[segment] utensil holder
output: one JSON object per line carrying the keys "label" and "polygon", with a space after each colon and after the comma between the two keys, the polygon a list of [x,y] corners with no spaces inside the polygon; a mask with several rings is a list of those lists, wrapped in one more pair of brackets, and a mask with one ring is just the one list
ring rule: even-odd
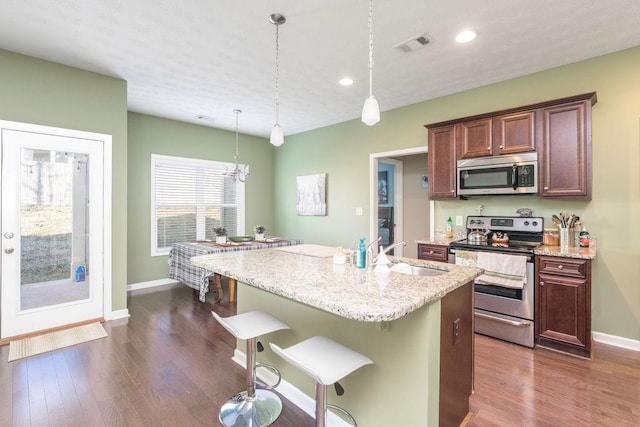
{"label": "utensil holder", "polygon": [[560,246],[566,248],[571,247],[575,247],[575,228],[559,228],[560,236]]}

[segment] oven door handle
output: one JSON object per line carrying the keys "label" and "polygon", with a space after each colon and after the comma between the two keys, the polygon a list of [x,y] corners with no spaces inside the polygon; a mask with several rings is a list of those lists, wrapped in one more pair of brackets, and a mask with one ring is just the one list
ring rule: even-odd
{"label": "oven door handle", "polygon": [[511,325],[511,326],[522,327],[526,327],[530,325],[531,324],[527,321],[515,321],[501,318],[492,316],[485,314],[476,312],[475,315],[476,316],[486,319]]}

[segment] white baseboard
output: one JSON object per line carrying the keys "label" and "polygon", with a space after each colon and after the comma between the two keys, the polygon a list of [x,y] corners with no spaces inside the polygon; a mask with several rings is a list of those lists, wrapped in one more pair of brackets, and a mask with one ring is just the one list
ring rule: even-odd
{"label": "white baseboard", "polygon": [[155,287],[175,284],[180,282],[173,279],[165,278],[167,279],[162,279],[144,282],[141,282],[127,285],[127,292],[138,290],[150,288]]}
{"label": "white baseboard", "polygon": [[[315,419],[315,399],[308,396],[292,384],[282,379],[280,385],[274,389],[284,397],[296,406]],[[351,427],[351,425],[330,411],[328,411],[327,420],[327,425],[334,427]],[[269,371],[257,369],[256,375],[263,381],[267,383],[275,383],[276,379],[275,375]],[[242,367],[246,367],[246,354],[235,348],[232,360]]]}
{"label": "white baseboard", "polygon": [[105,319],[108,320],[114,320],[124,318],[129,318],[130,316],[128,309],[122,309],[120,310],[113,311],[112,310],[110,319]]}
{"label": "white baseboard", "polygon": [[640,340],[635,340],[623,337],[608,334],[599,332],[592,332],[592,340],[605,344],[623,348],[632,350],[636,351],[640,351]]}

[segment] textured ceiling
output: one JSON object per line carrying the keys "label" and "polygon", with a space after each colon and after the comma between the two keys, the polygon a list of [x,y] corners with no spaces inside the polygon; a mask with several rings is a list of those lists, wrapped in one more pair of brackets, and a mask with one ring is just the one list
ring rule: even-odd
{"label": "textured ceiling", "polygon": [[[120,78],[128,81],[128,109],[132,111],[231,130],[235,128],[234,108],[242,109],[240,132],[267,137],[275,120],[275,28],[267,19],[274,11],[286,15],[287,23],[280,27],[280,54],[281,122],[285,136],[357,118],[368,93],[368,0],[334,0],[312,1],[278,0],[251,1],[243,0],[0,0],[0,48]],[[374,0],[374,91],[383,112],[459,91],[640,45],[640,0],[455,0]],[[406,54],[392,46],[426,32],[432,40],[428,46]],[[474,42],[460,46],[453,41],[457,31],[471,27],[480,34]],[[356,81],[351,87],[341,87],[336,81],[347,75]],[[199,113],[216,119],[211,123],[194,118]]]}

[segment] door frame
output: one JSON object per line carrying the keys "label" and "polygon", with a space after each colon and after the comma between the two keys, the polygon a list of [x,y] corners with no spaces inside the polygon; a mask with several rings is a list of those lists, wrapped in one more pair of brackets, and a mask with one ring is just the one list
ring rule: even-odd
{"label": "door frame", "polygon": [[[102,310],[104,320],[110,320],[112,316],[112,135],[39,125],[10,121],[0,120],[0,133],[4,130],[39,133],[71,138],[90,139],[102,142],[103,171],[103,180],[102,184],[103,200],[102,259],[103,263]],[[0,172],[0,196],[2,193],[2,177]],[[11,337],[2,337],[3,340]],[[2,286],[2,280],[0,280],[0,286]],[[0,160],[2,153],[0,151]]]}
{"label": "door frame", "polygon": [[[377,168],[381,162],[392,165],[394,173],[393,182],[393,240],[392,244],[403,240],[404,236],[404,232],[403,213],[404,209],[403,202],[404,197],[403,188],[403,161],[391,158],[383,157],[377,159]],[[403,256],[403,247],[399,246],[393,249],[396,256]],[[379,204],[376,202],[374,210],[376,211],[375,225],[377,224],[379,219],[377,215]],[[375,238],[378,237],[376,232]]]}
{"label": "door frame", "polygon": [[[377,225],[378,221],[377,202],[378,198],[377,189],[378,161],[388,158],[408,156],[418,154],[428,154],[428,150],[426,146],[423,147],[416,147],[369,154],[370,186],[370,198],[369,202],[370,208],[370,226],[369,233],[371,241],[377,239]],[[435,218],[434,201],[430,199],[429,229],[430,237],[433,241],[434,234]],[[404,230],[399,230],[400,236],[404,237]],[[401,239],[395,239],[396,242]],[[399,196],[403,199],[403,195]],[[397,193],[394,197],[398,196]]]}

